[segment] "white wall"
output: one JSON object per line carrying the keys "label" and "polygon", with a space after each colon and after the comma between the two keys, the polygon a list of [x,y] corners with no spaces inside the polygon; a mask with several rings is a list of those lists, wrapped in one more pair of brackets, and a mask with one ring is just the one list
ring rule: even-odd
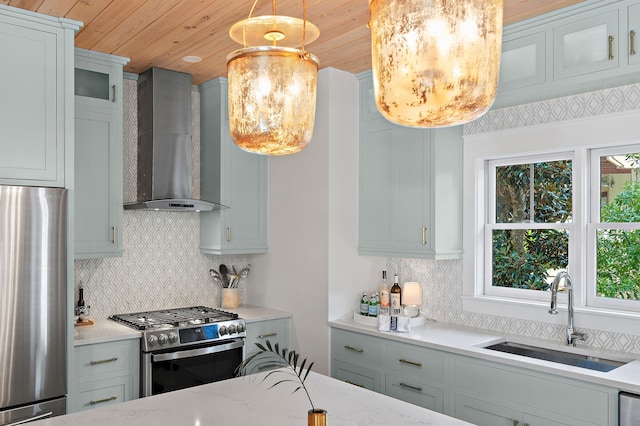
{"label": "white wall", "polygon": [[316,118],[313,138],[306,150],[291,156],[269,158],[269,252],[252,258],[253,270],[260,271],[260,279],[247,289],[246,302],[289,311],[293,314],[291,347],[315,362],[314,371],[329,374],[329,331],[327,319],[350,310],[354,285],[368,261],[357,257],[357,143],[358,139],[357,100],[357,81],[354,75],[327,67],[319,72]]}

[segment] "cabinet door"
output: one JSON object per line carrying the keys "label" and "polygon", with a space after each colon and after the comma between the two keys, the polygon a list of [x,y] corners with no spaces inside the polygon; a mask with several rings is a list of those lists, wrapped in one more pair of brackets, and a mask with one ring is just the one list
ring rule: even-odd
{"label": "cabinet door", "polygon": [[523,414],[520,411],[479,400],[462,395],[455,395],[455,417],[462,420],[466,421],[478,426],[512,426],[519,425]]}
{"label": "cabinet door", "polygon": [[442,388],[424,383],[415,377],[410,378],[387,374],[385,380],[385,394],[392,397],[438,412],[443,412],[444,393]]}
{"label": "cabinet door", "polygon": [[640,45],[638,44],[640,35],[640,3],[636,3],[628,7],[628,26],[627,30],[628,44],[628,62],[630,65],[640,63]]}
{"label": "cabinet door", "polygon": [[618,40],[618,9],[582,19],[554,28],[554,79],[561,79],[615,68],[619,67],[619,50],[620,40]]}
{"label": "cabinet door", "polygon": [[70,411],[73,412],[83,411],[89,409],[102,407],[130,400],[132,399],[131,390],[132,392],[132,375],[110,378],[83,383],[77,386],[77,393],[70,402]]}
{"label": "cabinet door", "polygon": [[[4,17],[0,11],[0,91],[0,183],[53,186],[64,186],[63,170],[64,166],[64,80],[63,75],[64,63],[60,63],[63,49],[62,36],[50,28]],[[58,115],[58,106],[61,110]]]}
{"label": "cabinet door", "polygon": [[429,198],[425,169],[429,163],[429,132],[421,129],[414,129],[398,126],[382,120],[361,127],[360,144],[360,198],[359,251],[364,254],[382,255],[399,254],[405,250],[420,251],[424,250],[423,237],[425,203]]}
{"label": "cabinet door", "polygon": [[545,30],[537,33],[510,40],[504,42],[501,57],[501,64],[498,90],[502,93],[507,91],[535,85],[546,83],[546,63],[545,58],[546,34]]}
{"label": "cabinet door", "polygon": [[377,392],[382,392],[382,376],[380,371],[364,367],[361,365],[352,364],[337,360],[332,360],[332,377],[358,387],[365,388]]}
{"label": "cabinet door", "polygon": [[201,197],[207,200],[216,201],[231,208],[227,209],[200,213],[200,251],[209,254],[237,254],[264,253],[268,250],[267,212],[268,160],[266,156],[246,152],[237,147],[230,138],[227,111],[227,79],[215,79],[200,85],[201,112]]}
{"label": "cabinet door", "polygon": [[267,252],[267,214],[266,210],[267,182],[267,160],[265,156],[245,152],[235,145],[228,136],[226,142],[227,146],[225,182],[228,188],[223,193],[222,203],[231,209],[221,211],[225,218],[226,248],[226,253],[247,253],[249,248],[253,252]]}
{"label": "cabinet door", "polygon": [[75,128],[75,242],[76,258],[88,258],[122,256],[122,249],[122,144],[118,117],[113,113],[108,112],[90,111],[88,107],[79,106],[76,111]]}

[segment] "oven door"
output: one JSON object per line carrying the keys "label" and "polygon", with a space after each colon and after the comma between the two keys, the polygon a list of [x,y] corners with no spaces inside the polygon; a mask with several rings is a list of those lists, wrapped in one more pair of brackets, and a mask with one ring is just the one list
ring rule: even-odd
{"label": "oven door", "polygon": [[194,346],[182,349],[181,348],[142,354],[141,395],[143,397],[205,384],[234,377],[235,370],[243,360],[244,350],[244,339],[234,339]]}

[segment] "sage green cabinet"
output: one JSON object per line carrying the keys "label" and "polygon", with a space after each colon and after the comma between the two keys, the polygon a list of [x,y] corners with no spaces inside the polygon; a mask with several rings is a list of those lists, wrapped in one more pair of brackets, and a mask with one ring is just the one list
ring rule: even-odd
{"label": "sage green cabinet", "polygon": [[628,21],[627,22],[627,31],[626,35],[628,38],[627,55],[628,53],[628,63],[631,65],[637,65],[640,61],[640,51],[639,53],[640,46],[639,42],[640,32],[640,3],[636,3],[629,6],[627,10]]}
{"label": "sage green cabinet", "polygon": [[595,2],[584,2],[543,15],[507,26],[503,29],[503,45],[500,80],[494,108],[498,108],[618,86],[640,82],[639,64],[640,57],[637,51],[637,36],[640,31],[640,3],[636,0],[606,0]]}
{"label": "sage green cabinet", "polygon": [[617,425],[617,390],[611,388],[489,362],[466,357],[456,356],[452,358],[452,393],[455,409],[453,416],[480,426],[526,424],[530,426],[559,425]]}
{"label": "sage green cabinet", "polygon": [[265,253],[268,248],[267,218],[268,200],[267,196],[268,174],[267,157],[243,151],[234,144],[230,136],[227,109],[227,79],[218,78],[199,85],[201,108],[201,199],[218,202],[230,208],[208,212],[200,212],[200,251],[209,254],[236,254]]}
{"label": "sage green cabinet", "polygon": [[619,49],[620,43],[618,37],[618,10],[614,9],[579,19],[566,24],[557,26],[553,29],[554,47],[554,79],[557,80],[595,72],[618,68],[619,64]]}
{"label": "sage green cabinet", "polygon": [[[290,349],[289,317],[276,319],[257,321],[250,321],[246,323],[245,358],[259,351],[255,343],[259,343],[266,347],[268,341],[274,348],[277,343],[281,350],[284,348]],[[273,365],[265,366],[257,365],[255,372],[263,371],[267,369],[273,368]]]}
{"label": "sage green cabinet", "polygon": [[370,72],[359,74],[361,108],[360,135],[359,242],[359,254],[364,255],[437,259],[459,259],[462,253],[462,126],[439,129],[418,129],[399,126],[389,122],[376,113]]}
{"label": "sage green cabinet", "polygon": [[0,4],[0,94],[0,184],[65,187],[65,157],[72,147],[66,147],[64,143],[73,141],[73,98],[71,85],[73,81],[73,36],[81,23],[72,20],[51,17]]}
{"label": "sage green cabinet", "polygon": [[546,31],[539,31],[504,41],[502,50],[499,82],[498,91],[503,92],[542,84],[547,81],[546,72]]}
{"label": "sage green cabinet", "polygon": [[68,406],[71,413],[110,405],[139,398],[139,358],[140,354],[139,339],[130,339],[118,341],[77,346],[74,349]]}
{"label": "sage green cabinet", "polygon": [[545,426],[565,425],[569,426],[618,425],[618,389],[509,365],[424,347],[418,345],[336,328],[331,329],[331,376],[340,380],[381,393],[482,426],[510,426],[514,425]]}
{"label": "sage green cabinet", "polygon": [[75,137],[75,253],[76,259],[87,258],[101,258],[122,256],[123,167],[122,88],[123,66],[127,63],[128,59],[82,49],[76,49],[76,75],[85,75],[83,82],[76,79]]}

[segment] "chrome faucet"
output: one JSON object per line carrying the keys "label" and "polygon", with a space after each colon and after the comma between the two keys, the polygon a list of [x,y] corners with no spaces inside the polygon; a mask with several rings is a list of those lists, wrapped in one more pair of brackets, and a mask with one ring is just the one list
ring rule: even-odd
{"label": "chrome faucet", "polygon": [[557,307],[557,294],[560,281],[564,278],[565,280],[565,286],[568,292],[568,316],[567,339],[568,345],[575,346],[576,341],[580,340],[584,341],[587,337],[587,335],[583,333],[574,332],[574,321],[573,317],[574,313],[573,308],[573,289],[570,275],[565,271],[560,271],[554,279],[551,285],[551,303],[549,311],[550,314],[554,315],[558,314]]}

